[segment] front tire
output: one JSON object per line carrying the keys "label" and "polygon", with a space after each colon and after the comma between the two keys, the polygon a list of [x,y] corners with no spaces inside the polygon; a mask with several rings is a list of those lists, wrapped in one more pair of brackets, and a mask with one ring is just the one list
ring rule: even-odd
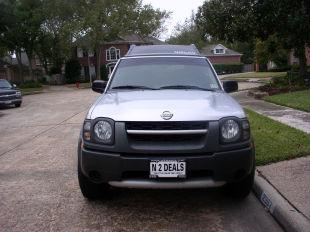
{"label": "front tire", "polygon": [[81,170],[80,163],[78,165],[78,175],[79,185],[82,193],[84,197],[90,200],[94,200],[102,198],[106,195],[109,189],[109,185],[107,184],[99,184],[91,182],[82,172]]}
{"label": "front tire", "polygon": [[21,103],[17,103],[16,102],[15,107],[20,107],[21,105]]}
{"label": "front tire", "polygon": [[250,174],[240,181],[235,183],[230,183],[226,185],[226,193],[233,197],[242,199],[247,197],[250,193],[252,189],[254,183],[255,171],[255,166],[253,166],[253,169],[252,169]]}

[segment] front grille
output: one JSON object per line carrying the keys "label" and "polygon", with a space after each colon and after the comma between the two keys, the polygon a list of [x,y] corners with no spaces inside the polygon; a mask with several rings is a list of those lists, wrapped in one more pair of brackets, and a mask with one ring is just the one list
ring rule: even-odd
{"label": "front grille", "polygon": [[187,122],[126,122],[126,129],[129,143],[135,147],[140,146],[147,146],[151,149],[153,145],[154,148],[159,146],[168,148],[175,145],[177,146],[181,146],[185,145],[190,146],[194,146],[193,149],[196,149],[204,144],[206,138],[206,134],[208,127],[208,122],[204,121],[191,121]]}
{"label": "front grille", "polygon": [[9,100],[13,100],[17,98],[15,94],[11,94],[13,95],[4,95],[0,96],[0,100],[3,101]]}
{"label": "front grille", "polygon": [[136,134],[134,135],[130,135],[130,137],[131,139],[136,141],[137,142],[152,142],[164,144],[173,143],[183,143],[187,142],[189,143],[194,142],[201,139],[202,136],[200,135],[190,135],[192,134],[184,135],[162,135],[164,134],[156,135],[150,135]]}
{"label": "front grille", "polygon": [[208,123],[204,121],[196,121],[194,122],[126,122],[126,129],[129,130],[189,130],[206,129],[208,125]]}

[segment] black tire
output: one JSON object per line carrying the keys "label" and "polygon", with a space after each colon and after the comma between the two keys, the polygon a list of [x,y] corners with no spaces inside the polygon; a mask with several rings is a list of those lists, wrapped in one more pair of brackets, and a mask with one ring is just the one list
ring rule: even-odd
{"label": "black tire", "polygon": [[21,105],[21,103],[17,103],[16,102],[15,107],[20,107]]}
{"label": "black tire", "polygon": [[107,184],[99,184],[91,182],[82,172],[81,169],[80,164],[78,164],[78,175],[79,185],[82,193],[84,197],[90,200],[93,200],[100,199],[107,195],[107,193],[109,189],[109,185]]}
{"label": "black tire", "polygon": [[226,189],[225,189],[227,194],[233,197],[242,199],[247,197],[250,193],[252,189],[254,183],[255,171],[255,166],[254,166],[250,174],[240,181],[235,183],[230,183],[226,185]]}

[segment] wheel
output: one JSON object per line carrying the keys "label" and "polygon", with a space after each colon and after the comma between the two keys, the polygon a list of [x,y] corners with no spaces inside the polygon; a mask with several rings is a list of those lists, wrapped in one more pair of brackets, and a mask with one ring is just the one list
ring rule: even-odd
{"label": "wheel", "polygon": [[246,198],[250,193],[252,189],[254,183],[255,171],[255,166],[254,166],[250,174],[240,181],[235,183],[230,183],[226,185],[226,193],[231,196],[237,198]]}
{"label": "wheel", "polygon": [[21,105],[21,103],[17,103],[16,102],[15,107],[20,107]]}
{"label": "wheel", "polygon": [[107,193],[109,189],[109,185],[107,184],[97,184],[92,182],[83,174],[81,170],[80,163],[78,163],[78,175],[79,185],[82,193],[84,197],[90,200],[93,200],[103,198]]}

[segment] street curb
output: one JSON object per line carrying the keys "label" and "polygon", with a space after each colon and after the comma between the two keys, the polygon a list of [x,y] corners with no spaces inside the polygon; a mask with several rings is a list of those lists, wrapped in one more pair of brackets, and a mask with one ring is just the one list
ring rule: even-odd
{"label": "street curb", "polygon": [[255,194],[260,201],[263,205],[270,213],[282,227],[285,231],[294,232],[310,232],[310,220],[309,220],[283,197],[259,172],[256,172],[254,184],[253,189]]}

